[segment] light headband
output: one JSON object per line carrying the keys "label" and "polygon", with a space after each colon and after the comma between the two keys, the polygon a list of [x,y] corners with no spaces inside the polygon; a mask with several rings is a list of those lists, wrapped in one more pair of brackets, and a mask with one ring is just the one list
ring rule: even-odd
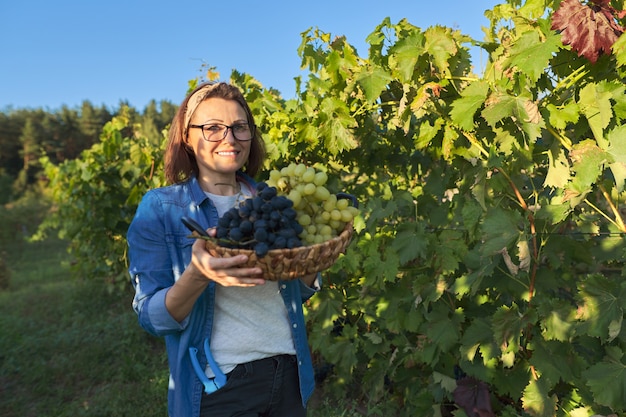
{"label": "light headband", "polygon": [[183,130],[183,140],[186,140],[188,127],[192,116],[201,102],[204,101],[208,93],[220,83],[212,83],[204,86],[192,94],[187,103],[185,114],[185,120]]}

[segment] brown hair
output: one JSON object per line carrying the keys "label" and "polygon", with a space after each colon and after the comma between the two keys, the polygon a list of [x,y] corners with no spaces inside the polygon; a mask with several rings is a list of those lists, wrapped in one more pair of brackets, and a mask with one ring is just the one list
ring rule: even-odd
{"label": "brown hair", "polygon": [[[196,157],[191,148],[186,144],[187,124],[199,103],[210,98],[218,98],[235,101],[241,105],[245,112],[249,124],[256,127],[252,113],[241,91],[236,87],[223,82],[217,83],[210,82],[201,84],[190,93],[183,101],[172,121],[168,136],[168,141],[164,155],[165,161],[164,171],[167,182],[171,184],[185,181],[191,177],[198,175],[199,171]],[[254,177],[261,168],[265,157],[265,147],[259,129],[255,128],[253,137],[251,141],[250,152],[248,159],[244,167],[247,174]],[[194,102],[190,104],[192,97]],[[199,96],[194,97],[197,92]]]}

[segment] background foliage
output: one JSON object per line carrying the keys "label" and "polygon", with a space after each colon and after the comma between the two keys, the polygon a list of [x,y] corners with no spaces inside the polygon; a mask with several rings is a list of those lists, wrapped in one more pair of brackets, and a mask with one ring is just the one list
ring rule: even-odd
{"label": "background foliage", "polygon": [[[361,58],[347,41],[314,28],[304,33],[299,53],[309,76],[297,80],[298,97],[287,101],[246,74],[233,71],[230,81],[243,88],[270,149],[268,168],[299,162],[326,168],[336,186],[359,197],[364,214],[355,224],[357,235],[344,257],[326,274],[327,288],[307,308],[311,347],[332,369],[327,380],[330,393],[360,399],[371,415],[538,416],[584,416],[626,412],[624,237],[624,183],[626,176],[625,36],[616,36],[623,25],[623,1],[563,2],[556,0],[510,0],[485,13],[491,23],[483,41],[473,40],[458,31],[437,25],[423,30],[404,20],[394,23],[386,19],[368,36],[369,56]],[[45,158],[43,162],[57,205],[41,232],[57,227],[71,241],[79,273],[109,280],[113,284],[125,283],[125,230],[142,193],[162,183],[160,169],[163,137],[142,135],[141,128],[122,114],[107,125],[98,143],[74,160],[57,165]],[[551,19],[561,3],[582,8],[587,19]],[[480,76],[470,63],[469,47],[476,46],[489,58]],[[600,42],[583,42],[566,31],[569,24]],[[607,26],[618,39],[607,49]],[[591,20],[611,19],[612,25],[591,25]],[[208,78],[219,75],[210,68]]]}

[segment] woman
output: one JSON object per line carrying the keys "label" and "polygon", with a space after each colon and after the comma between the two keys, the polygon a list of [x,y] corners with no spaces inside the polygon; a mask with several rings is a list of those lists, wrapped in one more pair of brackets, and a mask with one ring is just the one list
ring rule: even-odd
{"label": "woman", "polygon": [[201,240],[193,239],[181,221],[182,216],[190,217],[213,233],[219,216],[255,192],[254,177],[264,161],[264,146],[248,105],[238,88],[224,83],[208,83],[199,86],[183,101],[171,125],[165,157],[165,176],[171,185],[149,191],[142,200],[128,231],[130,274],[135,290],[133,305],[142,327],[152,334],[165,337],[170,370],[168,408],[170,417],[223,416],[306,416],[306,402],[314,389],[314,378],[301,304],[319,290],[319,276],[313,275],[286,282],[265,281],[259,267],[241,267],[246,261],[245,254],[229,258],[210,257]]}

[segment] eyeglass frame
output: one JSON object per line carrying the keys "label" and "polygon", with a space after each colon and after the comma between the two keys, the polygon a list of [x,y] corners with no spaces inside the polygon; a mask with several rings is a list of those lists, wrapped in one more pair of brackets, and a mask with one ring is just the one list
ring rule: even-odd
{"label": "eyeglass frame", "polygon": [[[197,124],[189,124],[188,128],[197,128],[201,129],[202,135],[203,140],[210,142],[219,142],[225,139],[228,134],[229,128],[232,133],[234,138],[238,141],[243,142],[247,142],[252,140],[255,135],[256,125],[248,122],[238,122],[231,125],[230,126],[222,123],[217,123],[213,122],[199,125]],[[207,138],[205,132],[204,126],[220,126],[225,128],[223,136],[217,140],[212,140]],[[234,127],[240,125],[246,125],[250,128],[251,137],[248,139],[239,139],[235,133]]]}

